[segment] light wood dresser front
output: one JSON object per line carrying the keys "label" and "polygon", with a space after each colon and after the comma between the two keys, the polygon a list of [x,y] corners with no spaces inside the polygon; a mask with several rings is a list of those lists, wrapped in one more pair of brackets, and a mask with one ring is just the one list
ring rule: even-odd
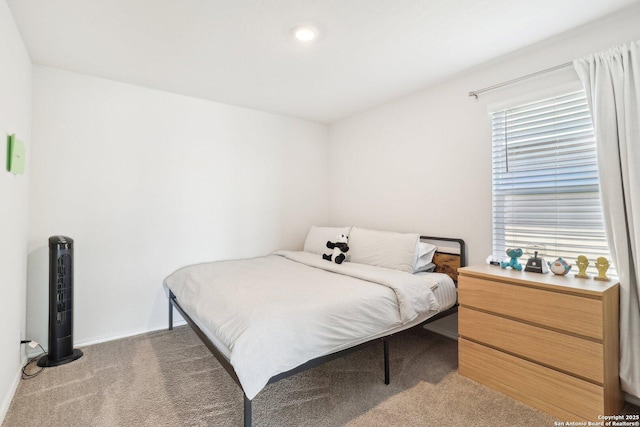
{"label": "light wood dresser front", "polygon": [[459,268],[459,373],[566,421],[599,421],[598,416],[618,414],[623,404],[618,375],[619,339],[619,291],[617,283],[574,278],[572,274],[564,276],[523,272],[487,265]]}

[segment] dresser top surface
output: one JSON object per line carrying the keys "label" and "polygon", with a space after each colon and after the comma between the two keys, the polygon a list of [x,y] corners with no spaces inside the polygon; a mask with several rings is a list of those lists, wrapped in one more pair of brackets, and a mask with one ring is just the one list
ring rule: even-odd
{"label": "dresser top surface", "polygon": [[595,295],[597,296],[617,286],[618,282],[612,278],[610,281],[599,281],[592,278],[588,279],[575,278],[573,271],[564,276],[555,275],[551,272],[544,274],[514,270],[510,268],[503,269],[498,266],[486,264],[481,264],[461,268],[457,270],[462,277],[466,276],[507,281],[514,283],[553,290],[557,290],[572,291]]}

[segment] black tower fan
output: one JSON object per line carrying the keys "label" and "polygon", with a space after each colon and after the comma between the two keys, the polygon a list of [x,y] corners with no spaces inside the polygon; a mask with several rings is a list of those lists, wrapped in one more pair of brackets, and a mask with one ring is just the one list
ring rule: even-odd
{"label": "black tower fan", "polygon": [[79,349],[73,349],[73,239],[63,236],[51,236],[49,240],[49,336],[48,355],[39,359],[38,365],[42,367],[50,367],[65,364],[80,358],[83,354]]}

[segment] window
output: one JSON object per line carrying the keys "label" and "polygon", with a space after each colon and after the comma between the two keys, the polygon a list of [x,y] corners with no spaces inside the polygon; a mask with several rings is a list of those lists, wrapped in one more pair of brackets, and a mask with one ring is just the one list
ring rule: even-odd
{"label": "window", "polygon": [[[550,262],[560,256],[574,266],[578,255],[585,255],[590,261],[588,273],[597,274],[594,265],[597,257],[603,256],[610,260],[600,203],[595,138],[584,90],[520,106],[492,114],[493,153],[493,250],[496,255],[504,255],[507,248],[519,247],[533,256],[533,245],[545,245],[544,257]],[[615,274],[610,268],[609,274]]]}

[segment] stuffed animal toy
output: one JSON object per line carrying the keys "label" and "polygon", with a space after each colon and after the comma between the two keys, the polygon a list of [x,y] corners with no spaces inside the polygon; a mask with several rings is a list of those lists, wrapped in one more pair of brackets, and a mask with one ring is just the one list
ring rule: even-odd
{"label": "stuffed animal toy", "polygon": [[518,271],[522,271],[522,266],[518,262],[518,258],[522,256],[523,252],[521,248],[514,249],[510,248],[506,250],[506,254],[510,257],[510,261],[506,262],[505,261],[501,262],[501,268],[505,268],[510,267]]}
{"label": "stuffed animal toy", "polygon": [[346,252],[348,252],[349,248],[347,244],[348,239],[346,235],[339,233],[335,242],[328,241],[326,245],[328,248],[333,250],[332,254],[327,255],[326,253],[322,255],[323,259],[334,262],[340,265],[346,258]]}
{"label": "stuffed animal toy", "polygon": [[558,275],[565,275],[570,271],[571,267],[562,257],[557,258],[553,263],[549,263],[550,270],[555,274]]}

